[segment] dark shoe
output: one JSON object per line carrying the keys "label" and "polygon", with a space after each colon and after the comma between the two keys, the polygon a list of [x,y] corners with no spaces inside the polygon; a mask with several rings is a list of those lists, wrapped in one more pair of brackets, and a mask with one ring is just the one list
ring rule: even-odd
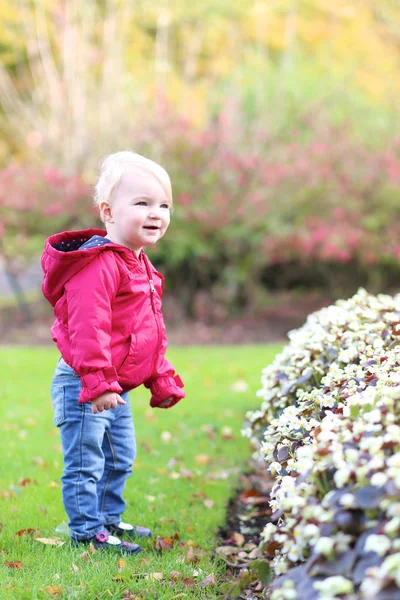
{"label": "dark shoe", "polygon": [[82,544],[87,545],[92,544],[97,550],[110,550],[126,554],[133,555],[138,553],[142,550],[141,546],[127,542],[122,541],[115,537],[109,534],[109,532],[105,530],[98,533],[91,538],[83,540],[76,540],[72,539],[72,542],[76,547]]}
{"label": "dark shoe", "polygon": [[121,537],[125,534],[128,538],[137,538],[152,537],[152,531],[147,528],[139,526],[135,526],[122,522],[117,525],[107,525],[108,530],[113,533],[119,537]]}

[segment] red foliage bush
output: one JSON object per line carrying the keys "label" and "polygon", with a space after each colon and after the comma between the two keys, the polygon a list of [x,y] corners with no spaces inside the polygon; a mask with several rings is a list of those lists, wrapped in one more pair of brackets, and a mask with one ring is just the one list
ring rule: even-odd
{"label": "red foliage bush", "polygon": [[[378,150],[355,137],[349,126],[333,127],[318,115],[308,116],[290,133],[272,134],[253,123],[246,125],[222,112],[219,118],[205,130],[198,130],[183,120],[165,116],[160,122],[142,126],[139,131],[131,132],[135,150],[165,165],[171,176],[176,204],[173,224],[164,241],[152,250],[153,257],[166,272],[168,283],[189,313],[198,290],[208,290],[218,304],[229,309],[248,306],[252,310],[263,297],[263,290],[299,286],[317,286],[331,290],[340,285],[340,293],[348,294],[361,284],[373,291],[384,291],[398,275],[398,260],[400,256],[400,139],[394,139]],[[66,177],[56,170],[48,168],[41,170],[12,165],[0,172],[0,238],[11,253],[20,254],[32,239],[43,238],[54,231],[93,224],[96,216],[90,207],[88,184],[77,178]]]}

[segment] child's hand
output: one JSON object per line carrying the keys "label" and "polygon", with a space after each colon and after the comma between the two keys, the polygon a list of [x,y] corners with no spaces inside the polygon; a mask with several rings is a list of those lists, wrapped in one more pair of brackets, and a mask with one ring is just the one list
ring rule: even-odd
{"label": "child's hand", "polygon": [[126,405],[126,403],[117,392],[106,392],[102,394],[102,395],[91,401],[92,407],[92,413],[95,414],[98,412],[103,412],[104,410],[108,410],[112,408],[116,408],[118,404]]}
{"label": "child's hand", "polygon": [[173,401],[175,397],[174,396],[170,396],[170,397],[166,399],[157,406],[160,408],[167,408],[172,401]]}

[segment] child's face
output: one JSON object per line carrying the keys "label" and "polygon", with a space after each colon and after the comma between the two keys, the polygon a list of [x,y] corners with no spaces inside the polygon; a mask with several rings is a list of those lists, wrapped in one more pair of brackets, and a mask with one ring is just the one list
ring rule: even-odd
{"label": "child's face", "polygon": [[142,247],[155,244],[165,233],[169,224],[171,203],[163,187],[154,175],[138,170],[123,175],[119,184],[114,191],[112,195],[111,205],[101,203],[100,208],[106,227],[108,237],[114,242],[126,246],[138,254]]}

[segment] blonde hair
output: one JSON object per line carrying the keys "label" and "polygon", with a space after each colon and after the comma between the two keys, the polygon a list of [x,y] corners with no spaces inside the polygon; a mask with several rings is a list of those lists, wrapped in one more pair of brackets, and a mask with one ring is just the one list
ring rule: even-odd
{"label": "blonde hair", "polygon": [[113,192],[120,182],[123,175],[135,169],[150,173],[159,181],[172,205],[173,200],[171,182],[168,174],[165,169],[153,161],[131,151],[121,151],[105,156],[100,163],[100,173],[99,178],[95,187],[94,198],[94,203],[98,208],[102,200],[111,203],[111,197]]}

